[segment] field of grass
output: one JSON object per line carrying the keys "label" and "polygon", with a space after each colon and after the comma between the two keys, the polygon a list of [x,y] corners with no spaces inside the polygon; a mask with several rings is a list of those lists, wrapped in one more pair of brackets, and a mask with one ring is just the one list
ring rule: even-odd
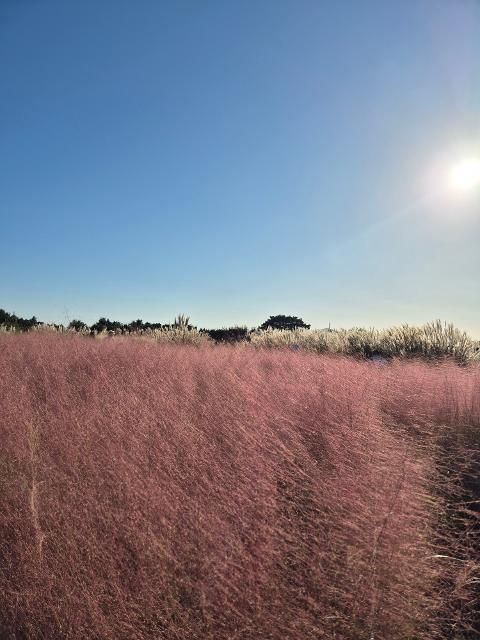
{"label": "field of grass", "polygon": [[[197,329],[188,325],[188,319],[180,315],[174,325],[166,325],[159,329],[118,328],[114,331],[98,331],[85,325],[80,328],[64,327],[60,325],[37,324],[26,330],[33,331],[74,334],[100,338],[126,336],[152,339],[161,344],[188,344],[198,346],[204,346],[218,342],[234,342],[246,344],[256,348],[304,350],[310,353],[340,355],[369,358],[379,356],[387,359],[394,358],[420,358],[428,360],[443,358],[448,358],[460,364],[480,363],[480,341],[472,338],[465,332],[450,324],[444,323],[439,320],[419,326],[405,324],[382,329],[355,327],[348,329],[263,329],[249,330],[245,327],[235,327],[213,330]],[[20,325],[0,324],[0,333],[24,330]]]}
{"label": "field of grass", "polygon": [[192,346],[131,339],[93,340],[80,336],[35,332],[0,336],[0,638],[30,640],[315,640],[401,640],[464,639],[478,637],[478,460],[480,417],[480,368],[476,364],[460,367],[452,362],[391,361],[385,365],[338,355],[246,346]]}

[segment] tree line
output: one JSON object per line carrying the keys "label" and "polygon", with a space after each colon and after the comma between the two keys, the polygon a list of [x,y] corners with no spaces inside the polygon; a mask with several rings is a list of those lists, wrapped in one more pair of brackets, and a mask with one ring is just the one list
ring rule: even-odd
{"label": "tree line", "polygon": [[29,319],[26,319],[18,316],[14,313],[9,313],[2,309],[0,309],[0,326],[17,330],[26,331],[30,329],[35,326],[43,324],[44,323],[39,322],[35,316]]}
{"label": "tree line", "polygon": [[[126,334],[144,331],[159,330],[166,330],[181,327],[186,330],[198,329],[189,323],[190,319],[181,316],[173,323],[159,323],[145,322],[141,319],[137,319],[127,324],[102,317],[90,326],[78,319],[70,321],[67,328],[74,331],[96,333],[109,332]],[[237,326],[218,329],[199,329],[199,331],[206,333],[216,342],[235,342],[247,340],[250,332],[256,330],[266,330],[271,329],[292,330],[300,328],[309,329],[310,325],[305,323],[301,318],[295,316],[279,315],[273,315],[255,329],[249,329],[244,326]],[[0,326],[21,331],[27,331],[36,326],[41,326],[45,323],[39,321],[34,315],[31,319],[26,319],[0,309]],[[64,328],[64,325],[53,325],[58,328]]]}

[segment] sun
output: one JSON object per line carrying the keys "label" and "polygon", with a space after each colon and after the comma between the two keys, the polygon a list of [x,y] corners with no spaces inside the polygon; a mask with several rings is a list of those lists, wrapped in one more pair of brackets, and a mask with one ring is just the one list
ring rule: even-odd
{"label": "sun", "polygon": [[471,157],[473,158],[467,158],[452,167],[450,171],[450,180],[449,180],[451,188],[457,191],[466,192],[470,191],[480,186],[480,158]]}

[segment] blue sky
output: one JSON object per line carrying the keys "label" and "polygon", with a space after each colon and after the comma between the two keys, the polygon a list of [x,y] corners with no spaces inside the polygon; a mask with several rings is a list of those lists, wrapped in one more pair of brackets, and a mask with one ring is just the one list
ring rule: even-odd
{"label": "blue sky", "polygon": [[252,1],[163,2],[155,0],[0,0],[0,269],[0,307],[24,316],[59,322],[78,317],[90,323],[102,315],[127,322],[135,318],[166,322],[185,312],[197,326],[256,325],[275,312],[298,315],[316,327],[418,323],[441,317],[480,337],[480,190],[458,195],[448,188],[448,169],[464,157],[480,155],[480,4],[474,0]]}

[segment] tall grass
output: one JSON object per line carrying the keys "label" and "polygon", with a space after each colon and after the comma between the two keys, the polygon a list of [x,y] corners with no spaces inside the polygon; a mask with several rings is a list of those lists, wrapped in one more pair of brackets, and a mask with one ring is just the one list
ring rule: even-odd
{"label": "tall grass", "polygon": [[[375,355],[387,358],[409,358],[438,359],[449,358],[461,364],[480,362],[480,341],[471,339],[467,333],[449,324],[437,321],[420,326],[401,325],[381,330],[358,327],[334,330],[326,329],[264,330],[240,331],[236,328],[231,330],[230,341],[239,341],[257,348],[264,348],[304,350],[314,353],[349,355],[369,358]],[[126,332],[120,329],[113,331],[92,332],[86,327],[80,330],[68,329],[58,325],[39,325],[32,327],[31,331],[88,335],[101,339],[106,337],[123,336],[150,338],[162,343],[187,344],[198,346],[204,346],[215,342],[205,330],[198,330],[188,324],[189,318],[180,314],[173,325],[157,329],[139,329]],[[0,331],[7,329],[0,325]]]}
{"label": "tall grass", "polygon": [[187,325],[188,319],[180,314],[173,325],[159,329],[143,329],[132,331],[125,333],[119,329],[115,331],[92,331],[87,327],[78,330],[56,325],[38,325],[31,328],[30,332],[44,334],[42,333],[58,334],[76,336],[90,336],[98,339],[102,339],[116,337],[126,337],[151,339],[161,344],[181,344],[197,346],[203,346],[214,343],[206,333],[200,331]]}
{"label": "tall grass", "polygon": [[334,330],[308,330],[300,329],[284,331],[279,330],[259,331],[253,332],[250,337],[252,345],[263,348],[279,348],[294,347],[317,353],[330,353],[370,357],[375,354],[388,358],[397,357],[404,358],[419,357],[428,359],[449,358],[463,364],[480,360],[480,343],[472,339],[464,332],[449,324],[437,321],[419,327],[407,325],[403,325],[382,330],[358,328]]}
{"label": "tall grass", "polygon": [[469,469],[477,449],[480,418],[480,369],[405,361],[382,368],[370,362],[298,352],[221,347],[192,349],[187,346],[128,339],[98,340],[38,333],[0,336],[0,626],[6,638],[39,639],[303,640],[316,638],[414,640],[466,637],[475,620],[474,605],[478,551],[472,536],[474,516],[458,513]]}

